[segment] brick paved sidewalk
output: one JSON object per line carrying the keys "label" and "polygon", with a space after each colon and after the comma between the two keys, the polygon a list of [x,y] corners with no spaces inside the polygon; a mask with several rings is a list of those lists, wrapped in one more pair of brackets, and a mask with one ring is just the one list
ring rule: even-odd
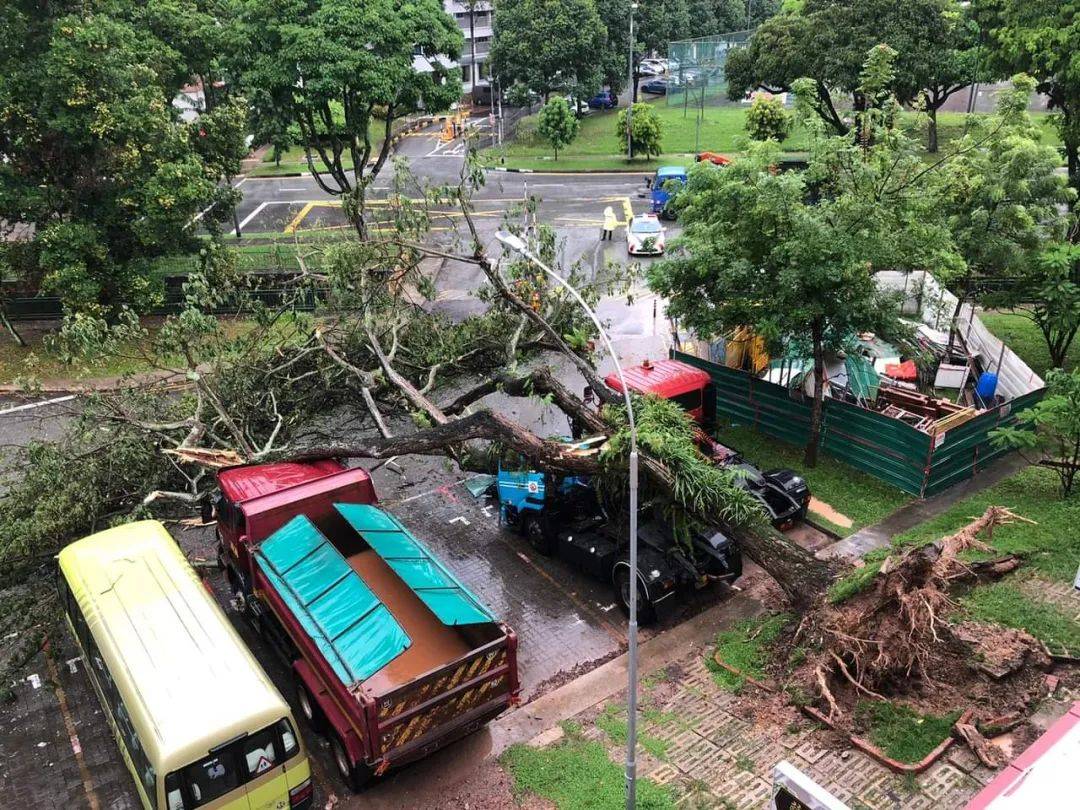
{"label": "brick paved sidewalk", "polygon": [[[698,650],[677,664],[643,678],[642,704],[639,722],[638,775],[672,786],[679,797],[679,807],[688,810],[736,810],[765,808],[771,796],[771,771],[776,762],[786,759],[855,810],[949,810],[959,808],[996,774],[981,765],[968,748],[957,745],[923,774],[907,778],[895,774],[863,753],[837,741],[837,737],[804,720],[786,727],[752,724],[738,708],[740,698],[717,685],[705,665],[703,652]],[[613,761],[621,764],[626,752],[610,738],[606,717],[618,717],[625,709],[625,694],[577,715],[568,729],[606,745]],[[1077,696],[1060,694],[1040,707],[1040,714],[1051,720],[1064,713]]]}

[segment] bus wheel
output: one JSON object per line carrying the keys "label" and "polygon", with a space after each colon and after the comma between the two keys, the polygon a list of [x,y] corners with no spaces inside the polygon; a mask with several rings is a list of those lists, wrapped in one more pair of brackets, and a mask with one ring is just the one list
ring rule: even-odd
{"label": "bus wheel", "polygon": [[358,792],[370,781],[373,775],[373,771],[362,763],[356,765],[352,763],[345,746],[338,736],[334,735],[331,740],[331,745],[334,761],[339,773],[351,790]]}
{"label": "bus wheel", "polygon": [[527,515],[522,517],[523,533],[531,547],[540,554],[544,556],[552,556],[554,552],[553,543],[545,531],[540,518],[534,515]]}
{"label": "bus wheel", "polygon": [[[630,600],[630,570],[628,566],[622,565],[615,569],[613,576],[614,595],[624,613],[629,614]],[[655,608],[648,599],[645,590],[640,581],[637,581],[637,611],[639,624],[646,625],[650,624],[656,620]]]}
{"label": "bus wheel", "polygon": [[299,676],[295,676],[296,680],[295,688],[297,700],[301,713],[311,728],[320,734],[325,729],[325,720],[319,707],[315,702],[307,688],[299,678]]}

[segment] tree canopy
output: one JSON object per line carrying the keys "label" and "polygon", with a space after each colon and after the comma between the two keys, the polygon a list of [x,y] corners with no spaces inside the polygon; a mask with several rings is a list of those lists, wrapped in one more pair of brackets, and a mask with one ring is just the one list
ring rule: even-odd
{"label": "tree canopy", "polygon": [[992,64],[1001,75],[1017,72],[1028,73],[1036,79],[1038,91],[1047,95],[1053,109],[1058,111],[1057,125],[1065,146],[1070,183],[1080,191],[1080,65],[1076,56],[1080,51],[1080,3],[1075,0],[974,0],[971,8],[985,34]]}
{"label": "tree canopy", "polygon": [[211,227],[229,212],[232,189],[219,187],[220,177],[237,172],[244,149],[244,100],[224,101],[193,124],[183,124],[171,102],[200,58],[180,38],[170,42],[156,35],[152,10],[114,3],[96,4],[92,12],[76,5],[17,3],[7,5],[0,48],[0,219],[34,225],[34,240],[22,250],[5,251],[7,270],[60,297],[69,311],[113,312],[122,305],[147,306],[155,299],[152,259],[193,249],[196,214],[210,207],[202,221]]}
{"label": "tree canopy", "polygon": [[612,69],[613,57],[605,62],[607,31],[593,0],[504,0],[496,4],[494,21],[495,33],[490,59],[493,73],[508,85],[516,82],[541,95],[546,101],[552,92],[559,90],[573,91],[580,97],[590,97],[600,86],[602,74]]}
{"label": "tree canopy", "polygon": [[258,120],[275,122],[287,118],[295,123],[309,155],[309,166],[320,187],[328,193],[343,196],[349,217],[361,232],[364,226],[358,215],[365,189],[387,160],[394,121],[422,106],[431,111],[445,110],[461,96],[460,71],[450,66],[460,55],[464,35],[438,0],[368,0],[362,3],[339,0],[312,2],[242,0],[243,45],[233,56],[241,82],[252,98]]}
{"label": "tree canopy", "polygon": [[558,158],[558,151],[571,143],[577,135],[579,127],[579,122],[576,116],[565,99],[560,97],[554,97],[541,110],[538,117],[537,133],[551,144],[554,150],[556,161]]}

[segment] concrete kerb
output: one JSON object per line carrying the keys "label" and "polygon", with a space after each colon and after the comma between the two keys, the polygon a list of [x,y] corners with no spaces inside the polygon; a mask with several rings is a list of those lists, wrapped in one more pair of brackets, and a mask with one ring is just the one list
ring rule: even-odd
{"label": "concrete kerb", "polygon": [[[559,724],[619,693],[627,687],[628,657],[625,653],[497,720],[489,726],[493,745],[488,757],[495,759],[511,746],[518,743],[541,745],[555,741],[560,736],[555,730]],[[713,642],[718,631],[733,626],[736,621],[764,613],[765,606],[743,593],[734,593],[731,597],[685,622],[642,643],[639,648],[639,673],[648,673],[675,662],[686,656],[693,646],[705,647]]]}

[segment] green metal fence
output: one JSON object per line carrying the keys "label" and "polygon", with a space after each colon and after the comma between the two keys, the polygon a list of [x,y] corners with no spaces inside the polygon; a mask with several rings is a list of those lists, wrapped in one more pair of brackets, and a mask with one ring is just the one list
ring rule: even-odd
{"label": "green metal fence", "polygon": [[[1038,401],[1044,392],[1040,389],[997,407],[935,438],[902,422],[852,404],[826,397],[823,408],[822,450],[852,466],[905,491],[924,498],[971,477],[1007,451],[990,445],[989,432],[996,427],[1014,422],[1017,413]],[[805,444],[809,436],[811,403],[796,391],[682,352],[672,352],[672,357],[709,372],[715,386],[717,416],[796,445]]]}
{"label": "green metal fence", "polygon": [[[745,45],[752,31],[739,31],[704,37],[668,42],[669,71],[667,77],[668,85],[666,99],[668,105],[696,109],[728,103],[725,67],[727,57],[732,49]],[[742,99],[735,99],[733,103],[739,103]]]}

